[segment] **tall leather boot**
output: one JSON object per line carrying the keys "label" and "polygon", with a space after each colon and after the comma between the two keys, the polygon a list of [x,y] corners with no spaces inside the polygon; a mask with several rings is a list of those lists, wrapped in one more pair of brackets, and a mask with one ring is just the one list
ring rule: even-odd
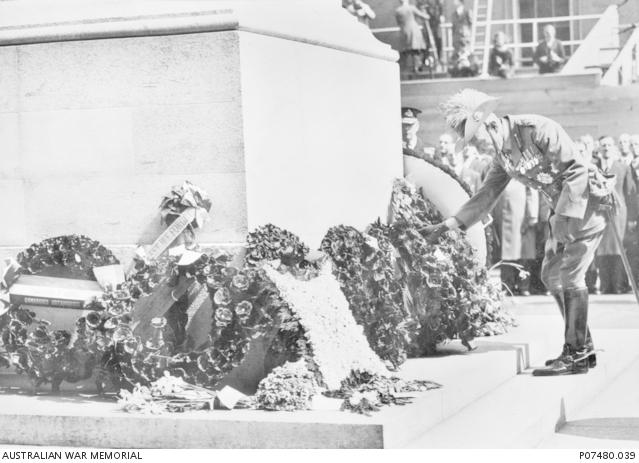
{"label": "tall leather boot", "polygon": [[589,352],[586,346],[588,309],[588,290],[586,289],[564,291],[565,335],[565,344],[564,353],[547,367],[533,371],[533,376],[555,376],[587,373],[589,368],[588,360],[589,356]]}
{"label": "tall leather boot", "polygon": [[[586,329],[586,347],[590,354],[588,357],[589,368],[594,368],[597,364],[596,354],[594,349],[594,345],[589,328],[588,326]],[[565,324],[565,317],[564,296],[563,292],[554,292],[552,294],[556,301],[560,312]],[[562,352],[558,357],[551,359],[545,360],[545,366],[550,366],[551,364],[562,356],[566,354],[568,345],[565,343]]]}

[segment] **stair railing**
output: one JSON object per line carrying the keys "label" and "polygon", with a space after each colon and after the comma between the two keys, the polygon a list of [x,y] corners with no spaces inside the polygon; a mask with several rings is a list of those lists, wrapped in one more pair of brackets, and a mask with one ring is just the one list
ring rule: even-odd
{"label": "stair railing", "polygon": [[628,85],[638,80],[639,74],[639,63],[638,59],[639,45],[639,23],[632,26],[633,31],[632,33],[608,69],[604,74],[601,80],[601,85],[614,86],[619,86]]}
{"label": "stair railing", "polygon": [[484,77],[488,76],[489,59],[491,47],[491,31],[493,8],[493,0],[488,0],[486,13],[485,32],[483,53],[482,62],[482,70],[481,75]]}
{"label": "stair railing", "polygon": [[480,0],[474,0],[473,4],[472,13],[471,37],[470,50],[474,51],[476,43],[475,44],[476,38],[476,31],[478,23],[479,15],[479,8]]}
{"label": "stair railing", "polygon": [[582,73],[592,68],[596,68],[600,66],[600,52],[603,47],[619,45],[618,30],[619,22],[618,5],[610,5],[587,35],[579,47],[575,51],[561,71],[562,74],[569,74]]}

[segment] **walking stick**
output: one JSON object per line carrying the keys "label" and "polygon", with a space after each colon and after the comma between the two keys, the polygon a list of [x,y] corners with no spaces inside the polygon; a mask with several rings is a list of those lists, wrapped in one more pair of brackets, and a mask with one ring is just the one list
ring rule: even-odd
{"label": "walking stick", "polygon": [[628,257],[623,246],[623,241],[620,233],[611,210],[606,208],[606,215],[608,219],[610,225],[612,229],[615,240],[620,250],[621,259],[632,288],[633,292],[638,303],[639,303],[639,290],[636,283],[630,264]]}

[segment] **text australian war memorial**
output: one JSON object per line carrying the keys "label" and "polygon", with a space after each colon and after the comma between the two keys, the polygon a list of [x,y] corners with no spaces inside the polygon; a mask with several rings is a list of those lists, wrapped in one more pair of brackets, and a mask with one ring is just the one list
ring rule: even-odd
{"label": "text australian war memorial", "polygon": [[[638,5],[600,0],[311,0],[203,0],[196,2],[148,0],[2,0],[0,6],[0,203],[5,211],[0,240],[0,444],[106,448],[545,448],[608,385],[639,358],[639,312],[612,310],[636,306],[639,295],[639,126]],[[491,424],[478,431],[477,419]]]}

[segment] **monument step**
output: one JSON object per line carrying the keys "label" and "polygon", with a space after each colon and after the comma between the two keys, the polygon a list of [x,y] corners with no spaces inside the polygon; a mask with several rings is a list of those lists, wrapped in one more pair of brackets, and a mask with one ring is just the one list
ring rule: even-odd
{"label": "monument step", "polygon": [[[520,375],[514,377],[451,417],[421,435],[406,446],[413,448],[528,448],[536,446],[559,428],[612,382],[639,358],[639,331],[635,329],[592,329],[593,336],[599,347],[605,350],[598,355],[598,366],[586,374],[560,377],[532,377],[530,367]],[[538,360],[533,363],[540,367],[543,362]]]}
{"label": "monument step", "polygon": [[559,325],[558,314],[540,317],[524,316],[517,327],[505,335],[478,339],[475,343],[476,349],[469,353],[457,340],[442,346],[440,356],[409,360],[398,373],[400,377],[433,380],[443,385],[441,389],[416,394],[413,404],[386,408],[370,417],[336,410],[318,410],[302,412],[269,412],[250,410],[216,411],[154,416],[129,414],[119,411],[114,401],[96,400],[89,394],[66,393],[56,397],[45,392],[35,396],[15,393],[15,389],[7,389],[0,396],[0,426],[7,430],[0,437],[1,444],[86,446],[101,447],[199,448],[358,448],[404,447],[420,438],[426,431],[458,413],[509,381],[535,361],[559,348],[559,336],[548,329],[548,325]]}

